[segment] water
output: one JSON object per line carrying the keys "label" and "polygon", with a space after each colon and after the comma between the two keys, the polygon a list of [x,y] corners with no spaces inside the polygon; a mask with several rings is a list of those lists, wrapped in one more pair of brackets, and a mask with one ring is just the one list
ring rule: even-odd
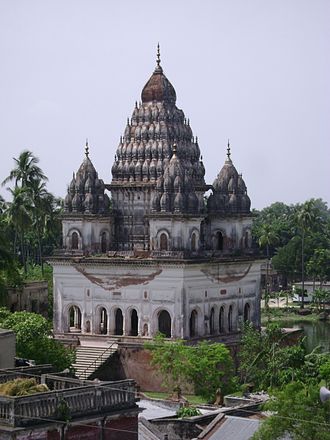
{"label": "water", "polygon": [[307,351],[310,352],[318,345],[322,345],[324,351],[330,351],[330,321],[314,321],[316,322],[300,321],[291,322],[289,321],[282,320],[278,322],[282,327],[291,328],[302,328],[307,339],[305,340]]}

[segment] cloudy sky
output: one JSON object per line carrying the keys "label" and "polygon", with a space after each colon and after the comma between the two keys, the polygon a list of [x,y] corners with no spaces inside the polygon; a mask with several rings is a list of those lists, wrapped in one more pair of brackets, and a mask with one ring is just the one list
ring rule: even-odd
{"label": "cloudy sky", "polygon": [[[330,201],[330,0],[49,0],[0,0],[0,180],[5,179],[13,165],[13,160],[23,149],[29,149],[40,158],[40,165],[49,178],[48,189],[58,196],[64,196],[67,185],[83,159],[85,138],[90,141],[90,156],[101,178],[108,183],[111,179],[111,167],[120,136],[144,85],[154,69],[157,41],[160,45],[163,70],[176,89],[178,107],[183,109],[199,142],[205,165],[207,183],[211,183],[224,163],[228,137],[231,144],[233,161],[246,182],[253,207],[259,209],[277,201],[288,203],[302,202],[313,197]],[[0,193],[8,198],[4,188]]]}

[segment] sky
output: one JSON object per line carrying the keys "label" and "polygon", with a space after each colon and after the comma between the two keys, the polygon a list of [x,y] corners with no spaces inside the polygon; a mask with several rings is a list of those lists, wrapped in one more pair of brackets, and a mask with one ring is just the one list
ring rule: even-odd
{"label": "sky", "polygon": [[[40,166],[49,178],[48,189],[57,196],[64,197],[73,172],[77,170],[84,157],[85,139],[89,140],[90,156],[101,178],[108,184],[111,180],[111,168],[120,137],[145,84],[156,66],[156,45],[160,42],[161,64],[165,74],[176,90],[178,107],[183,110],[199,143],[206,171],[205,181],[211,184],[225,162],[227,142],[230,138],[232,159],[238,171],[243,174],[253,208],[261,209],[277,201],[292,204],[319,197],[330,203],[329,153],[330,133],[330,0],[48,0],[0,0],[0,181],[4,180],[14,166],[14,158],[27,148],[40,159]],[[0,194],[8,199],[10,194],[2,187]]]}

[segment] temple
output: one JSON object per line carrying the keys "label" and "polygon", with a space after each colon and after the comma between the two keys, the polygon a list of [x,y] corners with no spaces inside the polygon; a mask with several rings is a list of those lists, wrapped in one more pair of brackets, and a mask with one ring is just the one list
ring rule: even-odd
{"label": "temple", "polygon": [[251,233],[252,219],[245,182],[234,166],[229,141],[222,168],[212,184],[205,183],[205,172],[199,144],[182,110],[176,106],[176,91],[163,72],[158,51],[155,69],[142,91],[140,104],[136,103],[131,117],[127,122],[114,156],[111,183],[106,183],[100,178],[91,160],[88,141],[83,161],[68,187],[62,219],[63,233],[63,247],[49,260],[54,270],[54,333],[58,338],[74,334],[82,340],[86,337],[109,337],[127,341],[152,337],[161,331],[167,338],[197,339],[208,338],[226,342],[238,338],[241,322],[249,320],[260,326],[260,262],[253,252]]}

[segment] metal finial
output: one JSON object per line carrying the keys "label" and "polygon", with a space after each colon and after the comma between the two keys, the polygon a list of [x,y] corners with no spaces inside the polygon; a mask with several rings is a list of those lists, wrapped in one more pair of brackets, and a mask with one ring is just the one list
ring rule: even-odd
{"label": "metal finial", "polygon": [[173,156],[175,156],[177,151],[177,147],[176,143],[174,143],[172,148],[173,154]]}
{"label": "metal finial", "polygon": [[231,160],[230,156],[231,154],[230,147],[230,143],[228,138],[227,150],[227,154],[228,160]]}
{"label": "metal finial", "polygon": [[88,138],[86,138],[85,150],[85,154],[88,159],[89,153],[89,149]]}
{"label": "metal finial", "polygon": [[157,67],[160,67],[160,61],[161,63],[160,54],[160,46],[158,42],[157,47],[157,56],[156,60],[157,64]]}

